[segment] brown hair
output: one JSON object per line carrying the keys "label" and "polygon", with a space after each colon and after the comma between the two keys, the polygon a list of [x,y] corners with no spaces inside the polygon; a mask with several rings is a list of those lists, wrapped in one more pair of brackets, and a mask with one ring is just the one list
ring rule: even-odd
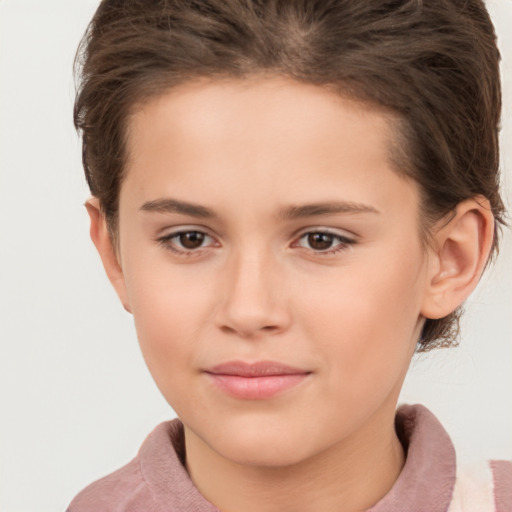
{"label": "brown hair", "polygon": [[[418,182],[422,191],[422,216],[428,227],[450,212],[461,201],[481,194],[489,199],[497,223],[503,223],[504,208],[499,192],[499,158],[498,135],[501,106],[499,55],[493,26],[482,0],[103,0],[96,12],[81,43],[77,57],[79,84],[74,113],[75,125],[82,135],[84,169],[91,192],[99,199],[113,236],[117,228],[118,200],[126,154],[124,146],[128,117],[136,104],[186,81],[201,77],[219,78],[226,77],[248,78],[258,73],[280,74],[302,82],[334,88],[344,95],[389,109],[400,118],[395,155],[398,170]],[[421,352],[436,346],[446,346],[455,341],[460,309],[443,319],[426,321],[418,347]],[[497,229],[493,249],[497,249]]]}

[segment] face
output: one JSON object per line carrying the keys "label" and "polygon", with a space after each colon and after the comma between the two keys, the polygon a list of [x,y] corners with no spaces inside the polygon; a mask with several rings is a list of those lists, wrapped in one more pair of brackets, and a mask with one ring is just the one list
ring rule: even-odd
{"label": "face", "polygon": [[133,315],[144,358],[161,392],[185,424],[186,435],[222,457],[243,464],[279,466],[296,462],[387,428],[422,325],[422,303],[426,289],[427,258],[419,236],[419,194],[416,185],[397,174],[390,160],[391,120],[383,113],[349,101],[321,88],[277,77],[249,81],[199,82],[182,86],[137,108],[129,124],[129,159],[120,195],[118,258],[123,276],[117,290]]}

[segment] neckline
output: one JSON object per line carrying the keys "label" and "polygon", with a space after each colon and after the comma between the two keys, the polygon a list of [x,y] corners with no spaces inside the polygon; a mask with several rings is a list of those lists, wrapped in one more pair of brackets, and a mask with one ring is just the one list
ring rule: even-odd
{"label": "neckline", "polygon": [[[397,409],[395,420],[395,429],[404,449],[406,456],[405,464],[397,480],[389,492],[366,512],[394,512],[398,510],[427,510],[431,512],[447,512],[455,483],[455,450],[448,434],[431,411],[419,404],[414,405],[403,405]],[[194,510],[198,512],[219,512],[216,508],[202,496],[190,478],[184,465],[184,436],[183,425],[178,418],[159,425],[148,437],[141,447],[139,454],[140,467],[142,476],[158,502],[179,510]]]}

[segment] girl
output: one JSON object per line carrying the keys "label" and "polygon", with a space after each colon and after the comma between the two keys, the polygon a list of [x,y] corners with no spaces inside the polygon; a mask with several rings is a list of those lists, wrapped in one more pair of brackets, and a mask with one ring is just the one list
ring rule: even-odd
{"label": "girl", "polygon": [[93,197],[87,202],[92,237],[109,278],[126,310],[133,315],[142,352],[153,378],[179,418],[156,427],[131,463],[87,488],[72,501],[68,511],[272,511],[509,510],[512,464],[495,460],[477,477],[468,478],[456,466],[453,445],[437,419],[423,406],[395,407],[413,353],[451,344],[456,336],[459,307],[474,289],[497,244],[504,211],[498,188],[498,129],[501,101],[497,50],[493,28],[483,4],[477,0],[326,1],[234,0],[179,1],[104,0],[93,18],[80,52],[80,86],[75,107],[75,124],[82,134],[84,168]]}

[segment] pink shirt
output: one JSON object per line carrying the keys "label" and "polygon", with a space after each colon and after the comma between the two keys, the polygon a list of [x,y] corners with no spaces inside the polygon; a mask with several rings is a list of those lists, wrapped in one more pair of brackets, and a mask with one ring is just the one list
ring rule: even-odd
{"label": "pink shirt", "polygon": [[[400,406],[396,416],[396,430],[406,452],[406,464],[390,492],[367,512],[450,512],[471,510],[480,511],[512,512],[512,461],[494,461],[490,463],[490,481],[487,490],[476,481],[458,480],[454,447],[447,433],[433,414],[422,405]],[[176,419],[161,424],[147,437],[135,458],[124,467],[90,485],[77,495],[70,505],[67,512],[219,512],[216,508],[203,497],[190,479],[184,465],[184,439],[182,422]],[[483,497],[487,492],[488,498]]]}

